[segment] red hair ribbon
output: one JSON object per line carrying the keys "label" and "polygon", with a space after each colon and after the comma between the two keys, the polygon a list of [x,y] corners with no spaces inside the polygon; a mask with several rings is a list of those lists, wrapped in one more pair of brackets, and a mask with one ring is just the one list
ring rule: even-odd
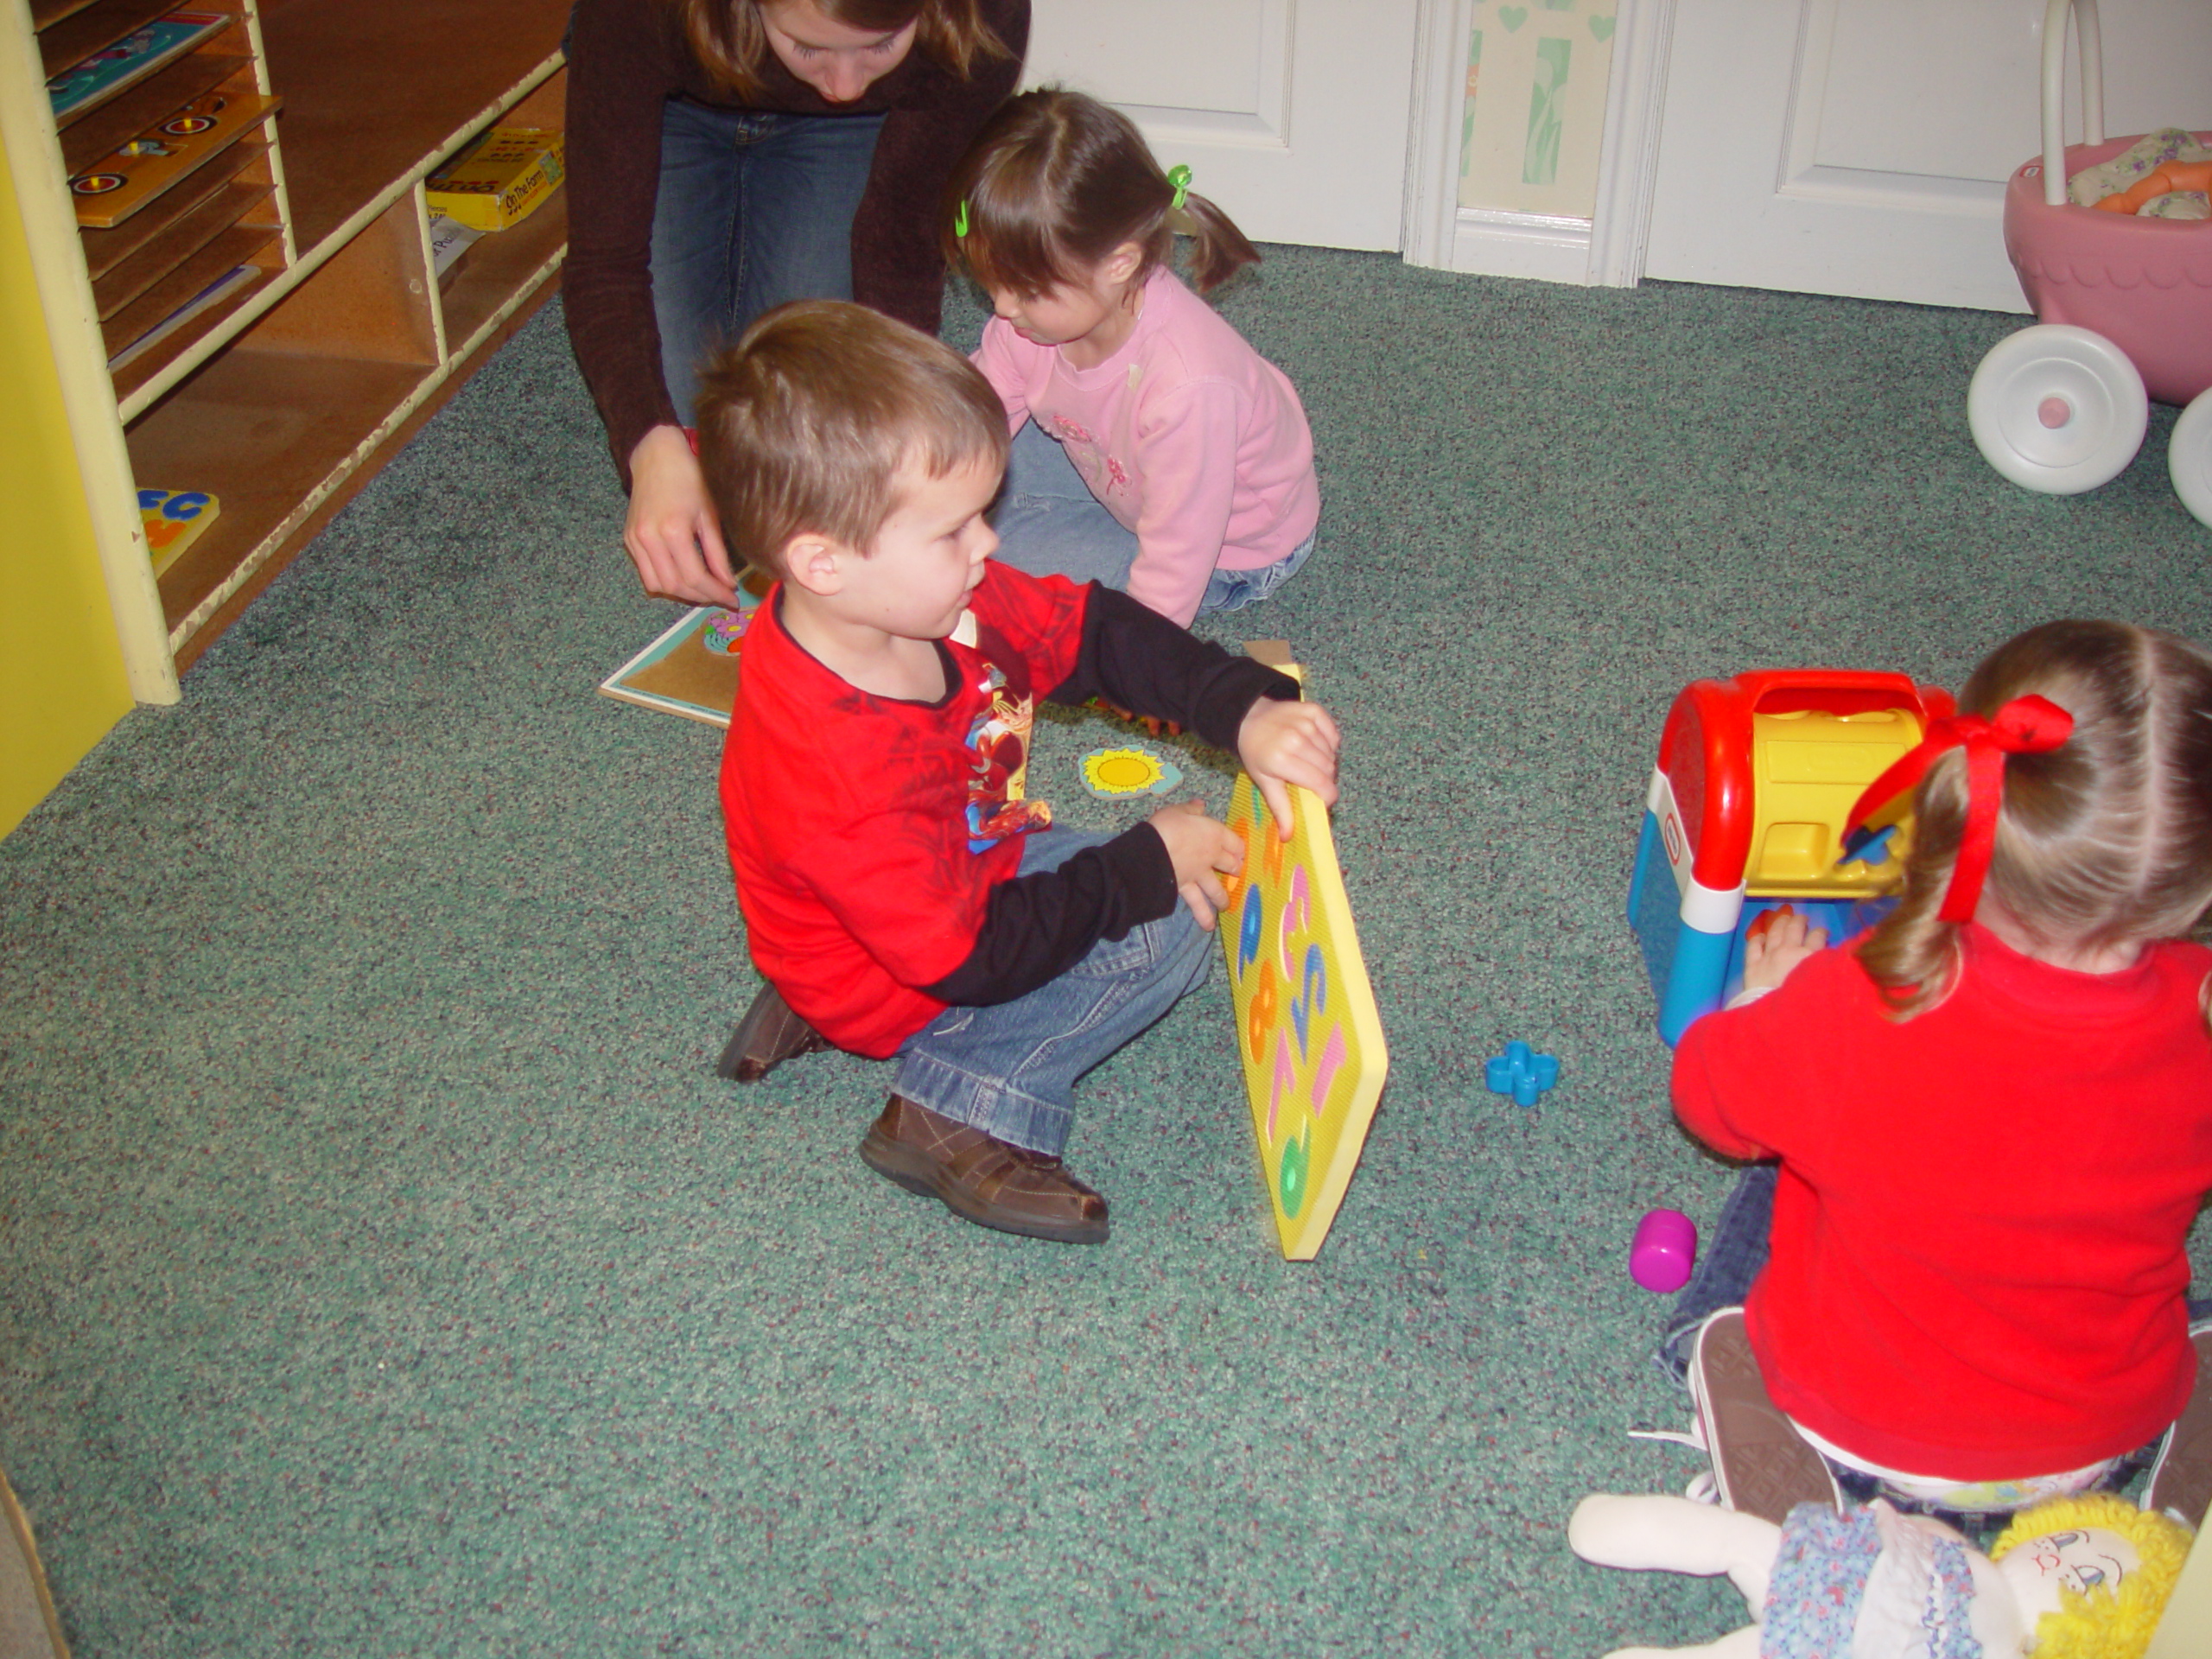
{"label": "red hair ribbon", "polygon": [[2074,721],[2069,712],[2041,696],[2031,695],[2008,701],[1992,718],[1964,714],[1931,722],[1920,743],[1885,771],[1861,793],[1845,824],[1846,843],[1872,811],[1916,785],[1934,760],[1955,747],[1966,748],[1967,772],[1967,813],[1954,869],[1939,914],[1942,920],[1961,924],[1973,918],[1993,849],[1997,821],[2001,806],[2005,760],[2009,753],[2050,752],[2061,747],[2072,733]]}

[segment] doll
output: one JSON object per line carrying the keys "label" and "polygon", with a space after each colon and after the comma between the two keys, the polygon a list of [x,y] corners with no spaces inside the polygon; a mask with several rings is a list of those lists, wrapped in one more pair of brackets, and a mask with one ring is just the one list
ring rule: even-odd
{"label": "doll", "polygon": [[1575,1554],[1598,1565],[1706,1575],[1726,1573],[1746,1600],[1755,1622],[1707,1645],[1675,1649],[1619,1649],[1607,1659],[1653,1659],[1661,1653],[1723,1656],[1729,1659],[2141,1659],[2188,1553],[2190,1532],[2176,1522],[2107,1494],[2051,1500],[2019,1514],[1984,1555],[1941,1522],[1898,1512],[1882,1500],[1839,1514],[1821,1505],[1801,1504],[1781,1528],[1757,1516],[1669,1497],[1591,1496],[1579,1505],[1567,1528]]}

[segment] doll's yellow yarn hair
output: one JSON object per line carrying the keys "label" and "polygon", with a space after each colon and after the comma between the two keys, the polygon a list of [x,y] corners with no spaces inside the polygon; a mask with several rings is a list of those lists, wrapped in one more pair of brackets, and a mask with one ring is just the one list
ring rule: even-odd
{"label": "doll's yellow yarn hair", "polygon": [[1999,1560],[2017,1544],[2060,1531],[2097,1527],[2125,1536],[2140,1557],[2140,1568],[2125,1577],[2117,1592],[2101,1586],[2086,1594],[2069,1589],[2061,1590],[2062,1608],[2044,1615],[2036,1624],[2033,1659],[2142,1659],[2190,1550],[2190,1532],[2177,1522],[2107,1493],[2052,1500],[2018,1514],[1988,1551],[1992,1560]]}

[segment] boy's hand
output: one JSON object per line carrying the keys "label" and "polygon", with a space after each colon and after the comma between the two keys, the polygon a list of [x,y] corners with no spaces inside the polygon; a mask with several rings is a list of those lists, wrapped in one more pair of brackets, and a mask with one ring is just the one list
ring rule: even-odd
{"label": "boy's hand", "polygon": [[1292,814],[1287,784],[1312,789],[1328,806],[1337,803],[1337,761],[1341,736],[1333,720],[1319,703],[1262,698],[1253,705],[1243,720],[1238,736],[1238,755],[1274,818],[1285,842],[1292,836]]}
{"label": "boy's hand", "polygon": [[1810,926],[1805,918],[1792,910],[1773,912],[1763,918],[1768,925],[1747,935],[1743,984],[1745,990],[1767,990],[1779,986],[1799,964],[1827,946],[1828,938],[1826,929]]}
{"label": "boy's hand", "polygon": [[694,603],[736,607],[734,574],[697,461],[681,427],[655,426],[637,445],[631,456],[632,487],[623,539],[648,593]]}
{"label": "boy's hand", "polygon": [[1217,912],[1226,907],[1229,899],[1219,875],[1241,870],[1243,860],[1243,841],[1223,823],[1206,816],[1202,803],[1193,799],[1161,809],[1148,820],[1166,847],[1179,893],[1203,930],[1213,931]]}

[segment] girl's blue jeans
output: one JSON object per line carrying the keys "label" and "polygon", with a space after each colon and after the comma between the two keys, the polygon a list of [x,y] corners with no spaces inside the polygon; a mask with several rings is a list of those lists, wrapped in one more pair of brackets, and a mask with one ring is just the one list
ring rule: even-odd
{"label": "girl's blue jeans", "polygon": [[816,116],[716,109],[676,98],[664,105],[661,164],[650,255],[654,303],[666,385],[683,424],[693,424],[700,364],[709,353],[736,339],[755,316],[778,304],[799,298],[851,299],[851,227],[868,181],[883,115]]}
{"label": "girl's blue jeans", "polygon": [[[1010,449],[1005,485],[991,519],[1001,543],[995,557],[1034,575],[1061,575],[1078,583],[1094,581],[1125,591],[1139,541],[1093,494],[1058,442],[1029,420],[1014,436]],[[1267,598],[1303,564],[1315,544],[1311,536],[1296,550],[1276,563],[1256,569],[1214,570],[1200,603],[1199,613],[1238,610]]]}
{"label": "girl's blue jeans", "polygon": [[[1137,926],[1119,940],[1104,940],[1060,976],[1012,1001],[983,1007],[951,1006],[909,1039],[899,1052],[896,1091],[912,1102],[1006,1141],[1049,1155],[1059,1155],[1071,1128],[1073,1083],[1159,1020],[1184,995],[1205,982],[1218,947],[1213,936],[1199,927],[1187,906],[1179,900],[1168,917]],[[1034,832],[1027,838],[1020,869],[1025,874],[1055,868],[1077,852],[1109,838],[1057,829]]]}

